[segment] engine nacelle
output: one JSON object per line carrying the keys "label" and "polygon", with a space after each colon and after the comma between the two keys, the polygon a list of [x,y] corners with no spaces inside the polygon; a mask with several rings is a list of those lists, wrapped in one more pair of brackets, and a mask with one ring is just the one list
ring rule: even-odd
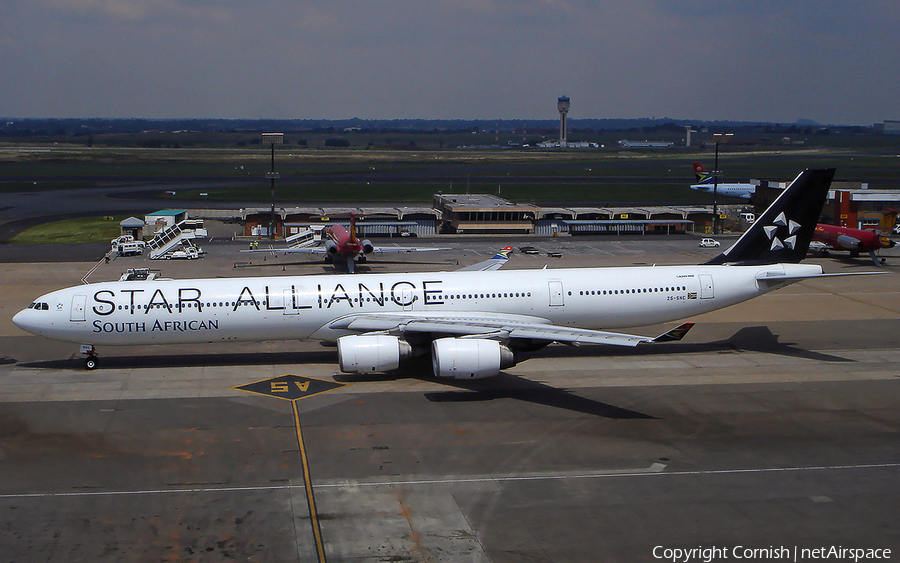
{"label": "engine nacelle", "polygon": [[374,250],[374,246],[371,242],[370,240],[366,239],[364,240],[363,240],[361,244],[362,246],[362,250],[364,254],[371,254]]}
{"label": "engine nacelle", "polygon": [[339,252],[336,243],[333,241],[329,240],[325,242],[326,252],[330,255],[335,255]]}
{"label": "engine nacelle", "polygon": [[368,373],[390,371],[398,368],[400,360],[410,355],[412,351],[411,346],[405,341],[395,336],[378,334],[374,335],[354,335],[341,337],[337,341],[339,364],[341,371],[347,373]]}
{"label": "engine nacelle", "polygon": [[433,341],[432,346],[432,362],[434,374],[438,377],[460,379],[476,379],[497,376],[500,370],[514,366],[516,362],[514,353],[507,347],[494,340],[479,339],[444,338]]}
{"label": "engine nacelle", "polygon": [[837,241],[839,245],[848,250],[859,250],[860,241],[853,237],[846,235],[841,235],[837,236]]}

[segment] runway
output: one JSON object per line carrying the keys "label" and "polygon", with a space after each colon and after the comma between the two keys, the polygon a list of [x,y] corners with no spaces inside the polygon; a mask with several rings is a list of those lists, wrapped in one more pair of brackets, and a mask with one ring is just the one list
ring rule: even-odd
{"label": "runway", "polygon": [[[82,371],[73,346],[29,337],[12,326],[8,319],[43,291],[77,283],[90,263],[3,264],[0,273],[5,293],[0,299],[0,552],[10,561],[459,561],[528,562],[660,561],[677,549],[721,547],[730,560],[750,549],[842,547],[900,550],[896,527],[900,472],[900,286],[894,257],[881,275],[823,279],[800,283],[750,302],[692,319],[698,324],[683,343],[635,349],[549,347],[495,378],[467,383],[434,381],[427,360],[381,376],[340,375],[334,351],[309,342],[104,349],[100,371]],[[541,241],[541,251],[564,250],[563,259],[516,255],[508,267],[700,262],[705,256],[693,239]],[[165,264],[165,276],[299,274],[308,266],[279,265],[281,257],[258,268],[233,268],[237,246],[213,246],[202,263]],[[478,261],[496,245],[473,241],[443,261]],[[813,259],[830,271],[874,271],[869,262]],[[430,268],[413,257],[409,265],[371,262],[370,268]],[[99,280],[122,269],[124,260],[98,270]],[[294,402],[281,389],[310,385]],[[322,381],[336,387],[307,397]],[[659,326],[633,330],[656,335]],[[254,393],[238,389],[255,382]]]}

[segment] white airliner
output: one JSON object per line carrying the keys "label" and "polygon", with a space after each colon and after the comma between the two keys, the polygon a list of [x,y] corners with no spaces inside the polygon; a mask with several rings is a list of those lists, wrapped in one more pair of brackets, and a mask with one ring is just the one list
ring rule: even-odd
{"label": "white airliner", "polygon": [[715,179],[699,162],[694,162],[693,165],[696,179],[696,183],[691,185],[691,189],[711,193],[715,192],[719,195],[730,197],[745,199],[751,199],[756,190],[756,185],[749,183],[744,183],[722,182],[715,183]]}
{"label": "white airliner", "polygon": [[13,323],[28,332],[57,340],[82,344],[89,370],[97,366],[95,346],[191,343],[226,341],[314,340],[337,345],[340,370],[354,374],[395,370],[405,357],[431,353],[435,376],[464,379],[487,377],[515,364],[523,351],[534,351],[553,342],[631,346],[681,339],[693,323],[685,323],[656,338],[608,331],[613,329],[673,321],[736,304],[797,281],[826,275],[820,266],[797,264],[805,255],[835,170],[805,170],[735,244],[704,265],[524,270],[497,270],[494,265],[505,260],[503,254],[467,271],[357,275],[328,275],[97,283],[62,289],[45,295],[14,316]]}

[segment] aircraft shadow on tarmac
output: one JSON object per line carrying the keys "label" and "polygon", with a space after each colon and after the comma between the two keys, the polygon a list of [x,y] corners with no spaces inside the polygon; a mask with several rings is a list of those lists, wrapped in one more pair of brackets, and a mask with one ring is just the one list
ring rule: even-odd
{"label": "aircraft shadow on tarmac", "polygon": [[[440,383],[454,390],[423,393],[427,400],[441,403],[489,401],[503,399],[512,399],[610,419],[657,419],[653,416],[600,402],[542,383],[502,372],[496,377],[469,381],[433,378],[429,357],[414,359],[396,371],[376,374],[334,374],[335,381],[342,383],[358,383],[415,379]],[[335,363],[334,350],[316,351],[235,353],[229,354],[201,354],[130,356],[103,356],[101,369],[183,368],[194,367],[283,365]],[[26,362],[19,364],[24,367],[42,369],[83,369],[81,359],[74,355],[68,359]]]}
{"label": "aircraft shadow on tarmac", "polygon": [[[335,352],[325,349],[318,351],[276,352],[258,352],[215,354],[185,354],[101,356],[100,361],[101,369],[179,368],[229,366],[258,366],[288,364],[335,363]],[[18,365],[25,367],[43,369],[75,369],[83,371],[83,359],[76,354],[67,359],[24,362]]]}
{"label": "aircraft shadow on tarmac", "polygon": [[467,381],[441,381],[446,385],[456,387],[458,390],[425,393],[425,398],[430,401],[440,403],[486,401],[501,399],[511,399],[580,413],[610,419],[637,419],[654,420],[658,418],[651,415],[605,403],[576,394],[570,391],[502,372],[497,376],[483,380]]}
{"label": "aircraft shadow on tarmac", "polygon": [[[633,419],[656,420],[654,416],[590,399],[567,390],[503,372],[494,377],[475,380],[434,379],[428,357],[414,359],[395,371],[382,374],[335,374],[334,379],[340,383],[390,381],[409,379],[434,381],[453,389],[445,391],[425,392],[424,397],[430,401],[440,403],[488,401],[503,399],[512,399],[610,419]],[[683,343],[633,348],[594,346],[571,347],[555,346],[547,348],[533,355],[546,358],[560,358],[586,356],[609,357],[664,355],[722,351],[755,351],[829,362],[853,362],[845,358],[799,348],[792,344],[779,342],[779,338],[766,326],[743,327],[728,339],[706,343]],[[330,363],[335,362],[335,351],[324,349],[320,351],[229,353],[225,354],[179,354],[136,356],[109,356],[102,359],[103,367],[120,369],[173,367],[289,365],[293,364]],[[21,363],[23,367],[53,369],[71,369],[81,365],[80,358],[73,356],[67,359]]]}
{"label": "aircraft shadow on tarmac", "polygon": [[570,391],[503,372],[496,376],[483,379],[469,380],[437,379],[433,376],[429,358],[416,358],[399,369],[386,374],[338,374],[334,376],[336,381],[344,383],[373,381],[373,377],[383,380],[415,379],[431,381],[455,389],[446,391],[425,392],[424,396],[428,401],[440,403],[492,401],[502,399],[512,399],[610,419],[643,419],[652,420],[657,418],[650,415],[604,403],[578,395]]}
{"label": "aircraft shadow on tarmac", "polygon": [[574,357],[587,356],[610,357],[672,355],[692,353],[731,351],[738,352],[743,351],[760,352],[827,362],[855,362],[853,360],[833,355],[803,349],[792,343],[779,343],[779,336],[775,334],[766,326],[743,327],[727,339],[702,343],[669,343],[651,346],[640,346],[632,348],[606,346],[554,347],[546,348],[536,355],[543,357]]}

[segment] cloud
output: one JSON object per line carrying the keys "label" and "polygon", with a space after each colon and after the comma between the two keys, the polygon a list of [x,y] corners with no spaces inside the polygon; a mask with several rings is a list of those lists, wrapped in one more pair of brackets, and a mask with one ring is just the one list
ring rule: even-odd
{"label": "cloud", "polygon": [[705,119],[790,120],[805,116],[822,121],[865,123],[892,117],[900,56],[892,46],[898,39],[900,5],[894,2],[867,0],[851,4],[829,0],[798,0],[794,2],[721,0],[636,0],[626,3],[566,0],[343,0],[328,2],[305,0],[263,0],[248,3],[231,0],[41,0],[25,3],[0,0],[5,17],[0,34],[5,56],[0,61],[2,112],[12,116],[279,117],[338,118],[342,117],[553,118],[556,97],[565,93],[572,97],[571,117],[637,117],[650,115]]}

